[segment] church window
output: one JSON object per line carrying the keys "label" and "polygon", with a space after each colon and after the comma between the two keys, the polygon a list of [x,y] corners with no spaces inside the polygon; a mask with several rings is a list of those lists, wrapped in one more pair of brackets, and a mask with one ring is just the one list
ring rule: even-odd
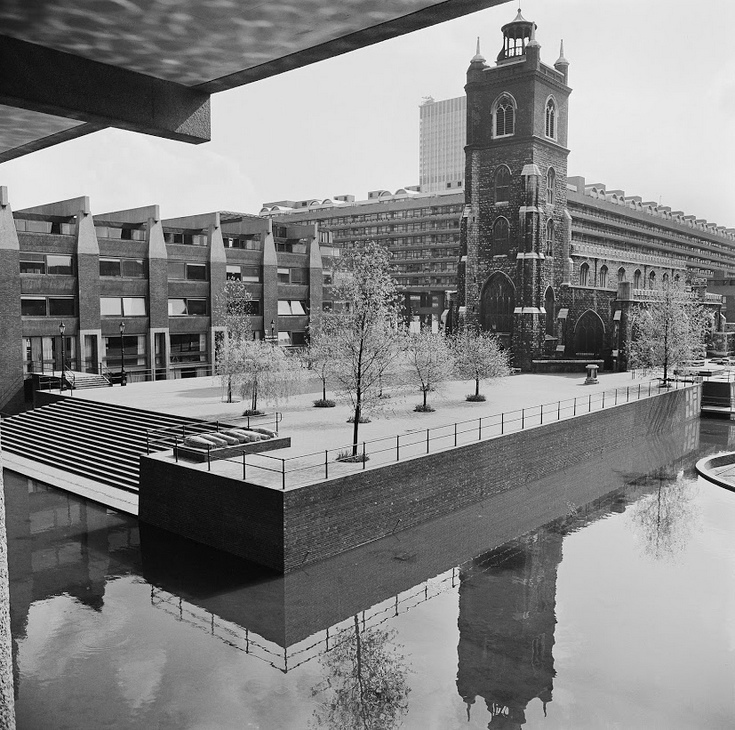
{"label": "church window", "polygon": [[604,265],[600,268],[598,277],[599,283],[600,288],[606,288],[608,281],[608,267]]}
{"label": "church window", "polygon": [[546,312],[545,321],[545,334],[550,337],[554,336],[554,322],[555,299],[553,289],[548,287],[545,294],[545,308]]}
{"label": "church window", "polygon": [[547,204],[554,204],[555,178],[555,172],[553,168],[549,167],[546,178],[547,189],[546,194]]}
{"label": "church window", "polygon": [[515,104],[512,98],[507,94],[503,94],[496,102],[494,109],[494,137],[500,137],[513,135],[515,130]]}
{"label": "church window", "polygon": [[554,219],[548,219],[546,225],[546,237],[545,256],[553,256],[554,232]]}
{"label": "church window", "polygon": [[497,169],[495,177],[495,202],[498,203],[509,202],[510,198],[510,188],[511,176],[509,168],[503,165]]}
{"label": "church window", "polygon": [[507,254],[509,249],[509,227],[508,220],[503,217],[499,217],[495,222],[493,226],[493,255]]}
{"label": "church window", "polygon": [[545,115],[545,136],[551,139],[556,139],[556,105],[553,99],[549,98],[546,104]]}
{"label": "church window", "polygon": [[633,287],[635,289],[640,289],[641,287],[641,282],[642,276],[641,271],[637,269],[634,274]]}
{"label": "church window", "polygon": [[648,288],[650,289],[654,289],[656,285],[656,276],[655,271],[651,271],[649,274],[648,281]]}
{"label": "church window", "polygon": [[618,281],[619,282],[625,282],[626,280],[626,273],[625,269],[622,267],[620,268],[619,268],[617,273]]}
{"label": "church window", "polygon": [[589,280],[589,266],[587,263],[583,263],[580,268],[580,281],[579,279],[580,286],[588,286]]}
{"label": "church window", "polygon": [[668,285],[669,281],[669,277],[668,273],[664,273],[662,277],[662,282],[664,286]]}

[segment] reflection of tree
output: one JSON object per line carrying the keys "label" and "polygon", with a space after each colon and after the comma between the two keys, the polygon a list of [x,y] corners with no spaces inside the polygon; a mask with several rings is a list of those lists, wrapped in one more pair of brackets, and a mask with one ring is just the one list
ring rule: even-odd
{"label": "reflection of tree", "polygon": [[681,471],[673,481],[659,478],[657,488],[635,504],[631,511],[632,523],[644,544],[644,552],[656,559],[673,558],[683,550],[697,527],[699,515],[694,499],[696,495],[696,480],[685,478]]}
{"label": "reflection of tree", "polygon": [[322,691],[326,696],[314,712],[312,726],[324,726],[338,730],[388,730],[399,727],[408,709],[408,694],[410,690],[406,678],[408,670],[404,657],[393,642],[395,631],[378,628],[361,628],[358,617],[354,616],[354,633],[345,631],[338,644],[320,659],[326,675],[324,685],[314,690],[314,695]]}

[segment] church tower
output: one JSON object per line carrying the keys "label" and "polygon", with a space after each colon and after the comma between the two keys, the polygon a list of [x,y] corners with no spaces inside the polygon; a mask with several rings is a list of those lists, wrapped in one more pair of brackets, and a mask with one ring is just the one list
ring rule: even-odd
{"label": "church tower", "polygon": [[569,254],[571,222],[566,206],[568,97],[568,63],[562,52],[553,67],[541,63],[535,23],[526,20],[519,11],[514,20],[502,27],[503,45],[493,66],[487,64],[478,46],[467,73],[466,204],[462,222],[462,240],[458,292],[461,316],[467,323],[495,333],[512,350],[514,366],[528,369],[533,358],[552,356],[563,340],[563,319],[557,319],[556,305],[561,287],[570,280]]}

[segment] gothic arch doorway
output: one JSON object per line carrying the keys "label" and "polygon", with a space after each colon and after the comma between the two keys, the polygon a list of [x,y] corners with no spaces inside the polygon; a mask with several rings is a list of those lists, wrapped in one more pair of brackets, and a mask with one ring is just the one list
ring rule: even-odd
{"label": "gothic arch doorway", "polygon": [[513,314],[515,306],[515,288],[512,282],[505,274],[498,272],[490,277],[483,287],[480,304],[480,317],[482,330],[493,332],[499,335],[504,335],[503,339],[509,339],[513,330]]}
{"label": "gothic arch doorway", "polygon": [[591,310],[587,310],[581,316],[576,323],[574,336],[575,352],[577,356],[600,357],[603,351],[605,330],[603,322],[599,315],[595,312]]}

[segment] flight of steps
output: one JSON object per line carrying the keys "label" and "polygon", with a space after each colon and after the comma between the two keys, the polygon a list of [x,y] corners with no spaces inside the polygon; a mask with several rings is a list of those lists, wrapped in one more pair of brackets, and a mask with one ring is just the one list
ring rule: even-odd
{"label": "flight of steps", "polygon": [[[67,397],[54,403],[2,420],[1,427],[2,449],[17,455],[130,492],[137,492],[139,483],[139,458],[149,447],[151,452],[173,447],[176,435],[215,430],[217,425],[205,421],[152,412],[82,399]],[[156,438],[147,441],[146,431],[155,432]]]}
{"label": "flight of steps", "polygon": [[75,389],[83,389],[103,387],[109,387],[113,384],[107,377],[101,374],[65,371],[65,380]]}

